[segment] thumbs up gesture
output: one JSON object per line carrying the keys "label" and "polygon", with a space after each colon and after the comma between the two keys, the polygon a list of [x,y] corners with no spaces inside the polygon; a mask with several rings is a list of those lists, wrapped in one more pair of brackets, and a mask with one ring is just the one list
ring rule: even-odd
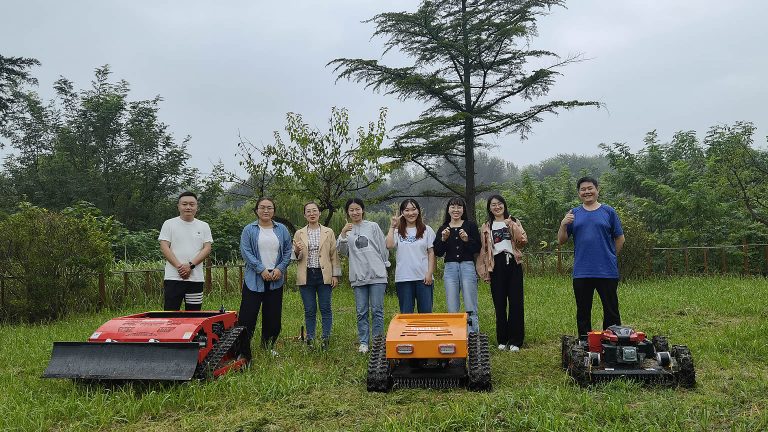
{"label": "thumbs up gesture", "polygon": [[574,215],[572,210],[569,210],[566,214],[564,218],[562,219],[561,224],[563,226],[569,225],[569,224],[573,223],[574,219]]}

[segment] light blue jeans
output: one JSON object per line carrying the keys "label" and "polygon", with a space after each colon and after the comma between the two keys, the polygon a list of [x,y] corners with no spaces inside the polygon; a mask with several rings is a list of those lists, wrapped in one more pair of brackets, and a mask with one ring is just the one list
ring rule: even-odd
{"label": "light blue jeans", "polygon": [[300,292],[304,308],[305,322],[307,333],[307,340],[310,341],[314,339],[316,334],[316,319],[318,304],[321,313],[322,335],[322,339],[329,339],[332,326],[332,312],[331,305],[332,289],[331,285],[323,283],[322,274],[319,269],[308,269],[307,280],[307,285],[300,286]]}
{"label": "light blue jeans", "polygon": [[470,332],[479,332],[479,322],[477,313],[478,309],[478,282],[474,262],[470,261],[464,261],[462,262],[446,262],[444,268],[444,285],[446,293],[446,302],[448,312],[459,312],[461,304],[460,299],[460,294],[462,295],[466,311],[471,312],[470,317],[471,321]]}
{"label": "light blue jeans", "polygon": [[369,345],[370,339],[369,322],[368,318],[370,309],[372,320],[372,331],[373,337],[384,333],[384,299],[386,288],[386,284],[377,283],[353,287],[356,306],[357,326],[359,341],[360,344]]}

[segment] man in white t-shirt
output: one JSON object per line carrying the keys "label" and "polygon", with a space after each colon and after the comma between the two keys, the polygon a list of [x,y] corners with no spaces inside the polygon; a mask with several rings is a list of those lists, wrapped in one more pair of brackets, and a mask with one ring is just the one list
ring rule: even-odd
{"label": "man in white t-shirt", "polygon": [[164,310],[179,310],[183,299],[185,303],[185,310],[201,311],[204,282],[203,268],[202,263],[211,251],[211,245],[213,241],[210,228],[208,224],[195,218],[198,208],[197,196],[191,192],[184,192],[179,196],[178,203],[179,217],[166,220],[163,224],[158,239],[160,243],[160,248],[166,260],[164,280]]}

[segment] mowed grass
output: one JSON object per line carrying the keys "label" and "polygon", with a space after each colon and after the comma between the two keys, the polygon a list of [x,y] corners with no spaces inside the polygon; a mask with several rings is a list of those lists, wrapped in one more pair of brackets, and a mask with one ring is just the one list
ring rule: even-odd
{"label": "mowed grass", "polygon": [[[54,324],[33,326],[3,326],[0,330],[0,430],[237,431],[361,430],[366,431],[542,430],[561,431],[585,431],[768,430],[768,280],[761,278],[677,278],[621,283],[619,292],[623,322],[651,335],[666,334],[672,344],[688,344],[694,356],[698,385],[695,390],[646,388],[620,381],[585,389],[576,386],[560,368],[560,335],[575,333],[575,307],[568,277],[526,278],[526,342],[521,353],[492,352],[493,392],[476,394],[465,390],[397,390],[387,394],[369,394],[365,389],[366,357],[357,353],[353,295],[349,287],[336,290],[333,297],[334,323],[331,349],[326,352],[308,351],[296,338],[303,321],[300,297],[295,290],[285,293],[283,328],[276,359],[257,349],[251,369],[210,382],[163,384],[84,385],[65,380],[47,380],[39,378],[47,365],[53,341],[84,341],[94,329],[111,317],[158,307],[151,304],[91,315],[78,315]],[[488,285],[480,286],[481,328],[495,342],[493,311]],[[205,298],[205,306],[215,310],[222,304],[236,310],[240,296],[215,294]],[[444,292],[439,284],[435,291],[435,311],[444,310]],[[389,318],[398,309],[395,295],[386,296],[386,313]],[[593,324],[599,326],[603,317],[596,294]]]}

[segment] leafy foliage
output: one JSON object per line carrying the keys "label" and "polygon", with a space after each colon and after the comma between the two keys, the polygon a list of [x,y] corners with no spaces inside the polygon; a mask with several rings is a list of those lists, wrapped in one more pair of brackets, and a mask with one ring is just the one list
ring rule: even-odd
{"label": "leafy foliage", "polygon": [[4,166],[19,198],[53,209],[61,209],[79,201],[90,201],[106,215],[113,215],[129,228],[133,229],[159,225],[174,208],[174,197],[184,186],[194,183],[196,172],[187,168],[186,138],[182,144],[176,144],[166,125],[158,120],[159,105],[162,99],[158,96],[150,100],[129,101],[129,85],[126,81],[110,82],[109,66],[97,67],[91,89],[76,92],[72,82],[62,77],[55,83],[56,99],[45,105],[34,92],[22,93],[4,131],[16,153],[6,159]]}
{"label": "leafy foliage", "polygon": [[366,128],[360,127],[353,133],[350,129],[348,112],[345,108],[338,109],[334,107],[331,111],[330,125],[327,132],[322,132],[305,123],[300,114],[288,113],[286,129],[290,141],[285,142],[279,132],[274,133],[275,143],[258,148],[249,143],[241,143],[241,154],[245,157],[241,163],[259,188],[262,196],[266,192],[279,197],[298,197],[308,200],[316,200],[320,210],[327,212],[323,223],[327,225],[349,196],[361,190],[373,190],[381,183],[384,176],[391,168],[389,164],[380,162],[381,154],[380,150],[385,134],[386,108],[381,108],[377,123],[370,122]]}
{"label": "leafy foliage", "polygon": [[109,240],[102,230],[102,223],[86,214],[78,216],[71,214],[51,212],[25,203],[21,210],[0,223],[0,274],[7,278],[9,289],[6,298],[7,304],[1,305],[4,318],[35,322],[60,318],[68,313],[87,310],[94,306],[98,298],[98,293],[93,281],[93,273],[106,271],[112,261]]}
{"label": "leafy foliage", "polygon": [[29,69],[34,66],[39,66],[40,62],[34,58],[12,57],[7,57],[0,55],[0,134],[2,134],[6,120],[16,101],[19,97],[19,88],[26,84],[36,85],[37,81],[34,77],[30,75]]}
{"label": "leafy foliage", "polygon": [[[530,40],[537,35],[536,20],[547,14],[552,7],[564,5],[563,0],[452,0],[448,1],[423,1],[416,12],[395,12],[378,14],[369,21],[376,24],[374,35],[384,37],[385,52],[397,49],[414,59],[412,66],[390,67],[373,60],[339,58],[330,62],[339,78],[364,83],[367,88],[425,102],[429,105],[419,118],[396,127],[397,133],[390,154],[402,161],[414,163],[435,179],[448,194],[464,196],[473,215],[476,195],[489,187],[476,183],[475,151],[488,145],[485,138],[505,133],[515,133],[524,139],[536,123],[543,121],[543,115],[583,106],[598,106],[596,102],[554,100],[541,103],[534,102],[548,93],[553,85],[561,67],[579,60],[577,56],[561,59],[551,51],[530,49]],[[505,111],[514,101],[533,104],[517,112]],[[526,69],[527,63],[542,63],[550,61],[550,67]],[[447,175],[439,171],[442,165],[452,168]]]}
{"label": "leafy foliage", "polygon": [[768,228],[768,160],[768,150],[753,148],[754,125],[747,122],[738,122],[732,126],[722,125],[711,127],[704,141],[707,148],[709,158],[707,168],[719,180],[718,184],[726,191],[737,196],[753,220]]}
{"label": "leafy foliage", "polygon": [[[604,188],[620,202],[619,206],[643,221],[662,246],[737,244],[746,239],[766,238],[768,231],[753,220],[743,207],[734,204],[734,199],[739,197],[739,191],[729,182],[749,178],[754,187],[747,190],[760,200],[760,185],[766,177],[759,177],[759,167],[748,168],[749,156],[763,154],[747,145],[749,152],[745,150],[744,134],[749,131],[743,129],[731,135],[728,128],[714,127],[706,140],[709,150],[700,143],[693,131],[677,132],[669,143],[659,143],[656,132],[651,132],[646,136],[644,148],[634,154],[626,144],[601,145],[614,171],[605,176]],[[741,167],[739,173],[733,174],[735,167]],[[736,148],[723,148],[736,143]]]}

